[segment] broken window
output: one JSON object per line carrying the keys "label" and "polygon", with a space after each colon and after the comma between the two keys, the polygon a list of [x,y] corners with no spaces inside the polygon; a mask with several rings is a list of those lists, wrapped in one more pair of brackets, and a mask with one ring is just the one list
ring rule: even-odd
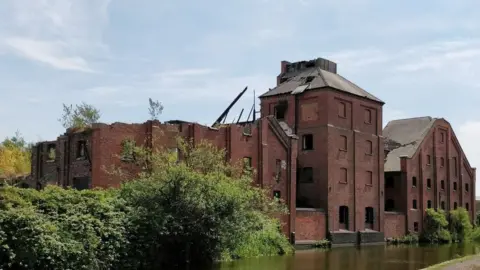
{"label": "broken window", "polygon": [[132,139],[124,139],[121,144],[122,148],[121,155],[121,160],[126,161],[133,161],[135,157],[134,158],[135,148],[136,142]]}
{"label": "broken window", "polygon": [[347,151],[347,137],[342,135],[340,137],[340,144],[339,149],[342,151]]}
{"label": "broken window", "polygon": [[89,189],[90,187],[90,178],[88,177],[77,177],[73,178],[73,188],[79,190]]}
{"label": "broken window", "polygon": [[443,167],[444,167],[445,162],[443,157],[441,157],[440,160],[440,166]]}
{"label": "broken window", "polygon": [[364,114],[365,120],[364,119],[365,123],[370,124],[371,124],[372,120],[372,113],[370,109],[366,109],[365,112],[365,116]]}
{"label": "broken window", "polygon": [[385,187],[388,188],[394,188],[394,178],[392,177],[388,177],[385,182]]}
{"label": "broken window", "polygon": [[429,177],[427,180],[427,188],[431,188],[431,180]]}
{"label": "broken window", "polygon": [[441,180],[441,189],[444,190],[445,188],[445,181],[443,180]]}
{"label": "broken window", "polygon": [[385,211],[394,211],[395,207],[395,203],[393,199],[387,199],[385,203]]}
{"label": "broken window", "polygon": [[281,195],[280,191],[276,190],[278,191],[273,191],[273,197],[277,199],[281,199]]}
{"label": "broken window", "polygon": [[55,160],[56,156],[56,145],[54,144],[49,144],[47,147],[47,156],[48,154],[47,158],[50,162],[51,161]]}
{"label": "broken window", "polygon": [[427,208],[432,208],[432,202],[433,201],[429,200],[427,202]]}
{"label": "broken window", "polygon": [[418,222],[414,222],[414,231],[417,232],[419,231],[419,223]]}
{"label": "broken window", "polygon": [[465,191],[468,192],[469,190],[469,185],[467,182],[465,185]]}
{"label": "broken window", "polygon": [[371,207],[366,207],[365,210],[365,223],[372,224],[374,223],[374,209]]}
{"label": "broken window", "polygon": [[243,169],[246,171],[250,171],[252,167],[252,158],[250,157],[244,157],[243,160]]}
{"label": "broken window", "polygon": [[348,224],[348,207],[346,206],[340,206],[339,209],[339,223],[344,224]]}
{"label": "broken window", "polygon": [[284,120],[285,118],[286,113],[288,105],[288,103],[286,100],[282,100],[276,105],[274,109],[275,113],[275,118],[279,120]]}
{"label": "broken window", "polygon": [[76,155],[77,159],[81,159],[85,158],[86,154],[85,152],[86,148],[86,141],[82,140],[77,142],[77,148]]}
{"label": "broken window", "polygon": [[302,183],[313,183],[313,168],[311,167],[304,167],[303,169],[302,167],[300,181]]}
{"label": "broken window", "polygon": [[453,190],[456,191],[457,191],[457,182],[454,182],[453,185]]}
{"label": "broken window", "polygon": [[303,134],[302,140],[303,146],[303,150],[312,150],[313,148],[313,135],[311,134],[305,134],[304,136]]}
{"label": "broken window", "polygon": [[417,185],[417,178],[416,177],[412,177],[412,187],[416,187]]}
{"label": "broken window", "polygon": [[373,172],[371,171],[367,171],[366,174],[367,179],[366,180],[366,184],[369,185],[373,185]]}
{"label": "broken window", "polygon": [[427,165],[431,165],[431,156],[429,155],[427,155]]}
{"label": "broken window", "polygon": [[417,209],[417,201],[415,198],[412,202],[412,207],[413,209]]}
{"label": "broken window", "polygon": [[338,107],[338,116],[342,118],[346,118],[346,103],[342,102],[339,102]]}
{"label": "broken window", "polygon": [[280,182],[281,172],[281,161],[282,160],[276,159],[276,166],[275,179],[278,184]]}

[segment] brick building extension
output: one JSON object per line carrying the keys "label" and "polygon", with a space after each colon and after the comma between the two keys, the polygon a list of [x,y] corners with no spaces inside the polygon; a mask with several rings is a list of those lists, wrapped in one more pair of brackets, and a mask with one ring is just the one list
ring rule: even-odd
{"label": "brick building extension", "polygon": [[448,122],[428,117],[392,121],[382,131],[382,109],[384,102],[338,74],[336,63],[321,58],[293,63],[281,61],[281,74],[277,77],[277,85],[261,96],[261,118],[257,121],[228,125],[216,129],[192,123],[177,121],[162,123],[153,120],[142,124],[96,124],[87,131],[69,131],[55,141],[38,143],[32,156],[32,177],[39,188],[47,183],[80,188],[119,186],[120,180],[105,171],[114,164],[135,174],[137,168],[119,158],[125,139],[134,140],[137,144],[160,145],[176,150],[175,139],[177,135],[195,141],[205,139],[226,150],[230,161],[243,159],[251,163],[257,174],[254,180],[259,185],[270,188],[273,196],[279,196],[289,205],[290,215],[283,219],[283,231],[298,243],[320,240],[328,237],[335,243],[377,242],[389,237],[405,235],[409,231],[421,231],[424,209],[431,207],[449,209],[462,206],[468,209],[473,218],[475,210],[475,169],[471,168]]}

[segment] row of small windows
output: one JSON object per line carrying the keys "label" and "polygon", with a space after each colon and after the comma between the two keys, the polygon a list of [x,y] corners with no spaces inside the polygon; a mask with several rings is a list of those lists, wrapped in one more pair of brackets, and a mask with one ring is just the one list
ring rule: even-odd
{"label": "row of small windows", "polygon": [[[86,148],[86,141],[82,140],[78,141],[77,142],[77,147],[75,152],[77,160],[78,159],[82,159],[86,157],[86,152],[85,154]],[[48,161],[52,161],[56,159],[56,145],[54,144],[48,144],[47,147],[47,159]]]}
{"label": "row of small windows", "polygon": [[[388,188],[394,188],[395,186],[394,182],[395,182],[393,177],[388,177],[385,182],[385,187]],[[417,187],[417,179],[416,177],[412,177],[412,187]],[[427,188],[431,188],[432,186],[432,182],[430,178],[428,178],[426,182],[427,182]],[[440,182],[440,187],[443,191],[445,188],[445,182],[446,181],[442,180]],[[453,190],[456,191],[458,190],[457,182],[453,182]],[[465,183],[465,191],[468,192],[469,190],[469,184],[467,183]]]}
{"label": "row of small windows", "polygon": [[[313,168],[311,167],[304,167],[299,170],[299,182],[302,183],[312,183],[314,182],[313,175]],[[340,170],[338,178],[340,183],[348,183],[348,172],[346,168],[340,168]],[[368,185],[373,185],[373,171],[366,171],[365,174],[365,184]]]}
{"label": "row of small windows", "polygon": [[[458,174],[458,166],[457,159],[456,157],[452,157],[452,163],[454,175],[457,176]],[[431,165],[432,159],[431,160],[431,155],[426,155],[426,163],[427,165]],[[440,157],[440,167],[444,167],[445,165],[445,161],[444,157]]]}
{"label": "row of small windows", "polygon": [[[387,199],[385,202],[385,211],[392,211],[396,210],[395,207],[395,203],[393,199]],[[418,209],[418,204],[416,199],[412,200],[412,209]],[[445,201],[441,201],[440,206],[441,209],[444,210],[446,209],[445,205]],[[433,201],[429,200],[427,202],[427,208],[432,208],[432,202]],[[469,210],[469,203],[466,203],[465,206],[465,208],[468,212]],[[458,206],[457,202],[454,202],[454,208],[455,210],[459,207]]]}
{"label": "row of small windows", "polygon": [[[314,149],[314,145],[313,134],[304,134],[302,137],[302,150],[312,150]],[[343,135],[342,134],[339,138],[339,150],[342,151],[347,151],[348,149],[348,144],[347,137]],[[369,140],[365,140],[365,154],[370,155],[374,154],[373,153],[373,142]]]}
{"label": "row of small windows", "polygon": [[[347,104],[344,102],[339,102],[338,105],[338,117],[343,118],[347,118]],[[364,111],[364,123],[367,124],[372,124],[372,110],[367,108]]]}
{"label": "row of small windows", "polygon": [[[339,207],[339,223],[342,224],[348,224],[349,210],[348,206],[343,205]],[[365,223],[372,224],[374,223],[374,211],[373,207],[366,207],[365,210]]]}

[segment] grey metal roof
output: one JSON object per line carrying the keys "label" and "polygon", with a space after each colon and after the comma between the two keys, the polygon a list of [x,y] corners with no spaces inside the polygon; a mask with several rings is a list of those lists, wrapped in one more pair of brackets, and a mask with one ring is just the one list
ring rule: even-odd
{"label": "grey metal roof", "polygon": [[[265,97],[283,94],[298,94],[308,90],[326,87],[330,87],[345,92],[358,96],[364,97],[375,101],[383,103],[383,101],[374,96],[350,81],[339,75],[322,69],[318,67],[312,67],[299,71],[287,73],[282,76],[282,78],[287,78],[287,80],[274,88],[263,94],[259,97]],[[306,84],[306,78],[312,76],[313,80]]]}
{"label": "grey metal roof", "polygon": [[385,137],[386,145],[386,150],[390,150],[386,157],[386,160],[384,166],[384,171],[387,172],[400,171],[400,157],[405,156],[409,158],[413,157],[421,143],[437,119],[427,116],[428,117],[423,117],[404,119],[390,121],[383,130],[383,136]]}

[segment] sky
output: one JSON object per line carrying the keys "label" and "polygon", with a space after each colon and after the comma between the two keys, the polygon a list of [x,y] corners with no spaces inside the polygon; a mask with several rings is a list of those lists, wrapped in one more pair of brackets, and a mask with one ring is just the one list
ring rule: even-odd
{"label": "sky", "polygon": [[281,60],[296,61],[324,57],[337,63],[339,73],[384,101],[384,124],[393,119],[422,116],[443,117],[451,123],[472,166],[480,167],[480,146],[475,138],[480,136],[480,11],[477,0],[435,0],[413,1],[355,0],[245,0],[238,1],[130,0],[1,0],[0,5],[0,103],[0,138],[12,135],[19,130],[28,141],[53,140],[64,130],[58,120],[62,113],[62,103],[75,104],[84,101],[101,109],[101,122],[144,122],[148,117],[148,98],[161,101],[165,109],[160,120],[181,119],[210,125],[246,85],[250,89],[231,111],[228,120],[232,121],[243,107],[249,111],[254,99],[253,89],[257,96],[275,85]]}

